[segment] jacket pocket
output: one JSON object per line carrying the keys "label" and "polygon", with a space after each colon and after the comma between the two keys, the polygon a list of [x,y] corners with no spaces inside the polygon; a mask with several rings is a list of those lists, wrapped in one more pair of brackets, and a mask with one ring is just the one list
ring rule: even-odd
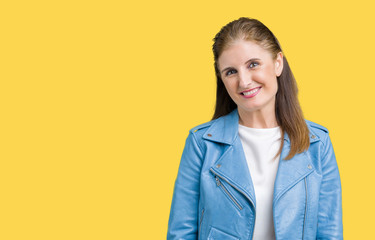
{"label": "jacket pocket", "polygon": [[211,227],[207,240],[238,240],[240,239],[230,234],[224,232],[212,226]]}
{"label": "jacket pocket", "polygon": [[235,206],[240,210],[244,209],[243,208],[241,204],[239,202],[229,190],[230,189],[226,188],[220,179],[216,174],[215,177],[217,186],[221,186],[220,187],[223,191],[224,193]]}

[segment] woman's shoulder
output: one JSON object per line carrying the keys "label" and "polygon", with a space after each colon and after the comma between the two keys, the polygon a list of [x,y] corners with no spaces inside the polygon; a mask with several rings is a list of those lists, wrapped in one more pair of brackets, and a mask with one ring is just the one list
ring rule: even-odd
{"label": "woman's shoulder", "polygon": [[189,129],[189,133],[187,139],[187,141],[193,141],[197,143],[202,152],[205,151],[203,141],[204,140],[203,137],[205,133],[209,128],[215,121],[216,120],[210,120],[212,121],[205,122],[195,126]]}
{"label": "woman's shoulder", "polygon": [[217,119],[213,120],[211,120],[197,125],[191,128],[190,127],[189,133],[191,133],[197,137],[197,138],[201,138],[204,134],[205,132]]}
{"label": "woman's shoulder", "polygon": [[305,119],[306,124],[309,126],[310,126],[315,129],[323,131],[327,133],[329,132],[327,128],[322,125],[317,123],[310,120]]}
{"label": "woman's shoulder", "polygon": [[323,141],[327,140],[329,133],[329,132],[328,128],[322,125],[317,123],[310,120],[305,119],[305,121],[313,137],[314,136],[319,138],[316,140],[320,140],[319,139]]}

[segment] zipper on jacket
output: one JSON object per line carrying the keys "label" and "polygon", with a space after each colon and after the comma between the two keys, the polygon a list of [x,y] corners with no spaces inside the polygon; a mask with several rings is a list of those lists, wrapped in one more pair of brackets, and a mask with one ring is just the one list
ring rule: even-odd
{"label": "zipper on jacket", "polygon": [[307,194],[307,188],[306,177],[304,178],[305,188],[305,207],[304,218],[303,227],[302,240],[304,239],[304,231],[306,230],[304,230],[306,218],[307,206],[308,199],[306,198],[308,197]]}
{"label": "zipper on jacket", "polygon": [[204,213],[204,209],[203,207],[201,214],[199,225],[198,234],[198,239],[200,239],[201,230],[201,226],[203,218]]}
{"label": "zipper on jacket", "polygon": [[252,235],[251,240],[253,239],[255,226],[256,212],[255,206],[252,200],[242,191],[236,187],[232,184],[230,183],[221,176],[219,175],[211,168],[210,170],[214,175],[215,173],[215,177],[218,177],[223,179],[224,180],[230,185],[245,196],[251,203],[254,207],[254,223],[252,227],[253,228],[252,231]]}
{"label": "zipper on jacket", "polygon": [[239,209],[240,210],[242,210],[242,207],[238,202],[228,190],[221,182],[218,176],[217,175],[215,176],[217,185],[218,187],[219,185],[230,198],[235,204]]}

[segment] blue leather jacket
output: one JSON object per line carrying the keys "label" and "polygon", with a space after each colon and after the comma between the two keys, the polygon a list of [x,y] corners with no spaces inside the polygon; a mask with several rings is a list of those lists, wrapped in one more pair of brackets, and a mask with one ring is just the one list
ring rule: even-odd
{"label": "blue leather jacket", "polygon": [[[252,240],[256,214],[256,200],[252,181],[240,139],[238,135],[238,111],[236,109],[227,115],[192,128],[186,140],[175,182],[172,202],[168,225],[167,239],[215,239],[230,240],[243,239]],[[339,172],[332,144],[326,128],[310,121],[305,120],[310,131],[310,146],[308,150],[295,156],[289,160],[282,160],[288,153],[290,146],[288,135],[284,133],[284,145],[282,151],[274,186],[273,203],[273,217],[276,240],[319,239],[343,239],[342,210],[342,192]]]}

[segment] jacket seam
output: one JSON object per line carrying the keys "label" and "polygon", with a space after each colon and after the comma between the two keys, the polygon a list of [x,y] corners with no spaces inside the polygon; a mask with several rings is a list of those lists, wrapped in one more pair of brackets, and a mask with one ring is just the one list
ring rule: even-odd
{"label": "jacket seam", "polygon": [[324,153],[322,157],[322,159],[324,159],[328,153],[328,148],[329,146],[324,142],[327,142],[329,137],[328,133],[325,138],[325,141],[322,141],[323,149],[323,153]]}
{"label": "jacket seam", "polygon": [[305,228],[307,217],[306,217],[308,210],[308,195],[307,180],[307,175],[304,179],[305,189],[305,209],[304,220],[303,225],[302,240],[304,239],[305,232]]}
{"label": "jacket seam", "polygon": [[327,133],[324,140],[326,140],[324,141],[322,141],[324,147],[326,147],[326,142],[327,141],[329,137],[329,133]]}
{"label": "jacket seam", "polygon": [[198,147],[200,151],[200,153],[203,157],[203,150],[198,141],[197,140],[197,139],[194,133],[192,131],[191,133],[193,136],[194,140]]}
{"label": "jacket seam", "polygon": [[202,237],[200,237],[201,235],[201,228],[203,220],[203,219],[205,208],[202,208],[200,220],[199,224],[198,233],[198,240]]}

